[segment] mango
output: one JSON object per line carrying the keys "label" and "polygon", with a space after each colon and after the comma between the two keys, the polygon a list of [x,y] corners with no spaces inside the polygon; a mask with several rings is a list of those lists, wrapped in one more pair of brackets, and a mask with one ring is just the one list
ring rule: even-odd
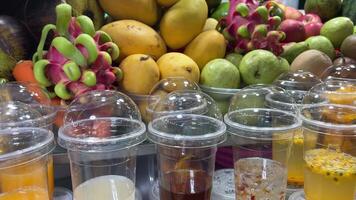
{"label": "mango", "polygon": [[157,0],[157,3],[162,6],[165,7],[169,7],[173,5],[174,4],[180,0]]}
{"label": "mango", "polygon": [[151,26],[157,23],[159,16],[159,8],[157,4],[156,0],[99,0],[101,7],[112,17],[116,20],[125,19],[130,19],[137,20]]}
{"label": "mango", "polygon": [[208,8],[207,3],[203,0],[180,0],[169,9],[165,14],[162,19],[160,23],[160,32],[168,47],[172,49],[179,49],[184,47],[192,40],[202,31],[206,21],[208,14]]}
{"label": "mango", "polygon": [[160,71],[161,79],[163,79],[171,77],[182,77],[187,79],[196,83],[198,83],[200,78],[200,71],[198,65],[191,58],[184,54],[180,53],[172,52],[173,53],[168,53],[162,56],[161,57],[157,62]]}
{"label": "mango", "polygon": [[163,40],[159,34],[155,30],[148,26],[138,21],[134,20],[120,20],[108,24],[100,29],[110,35],[114,43],[117,44],[120,49],[120,60],[128,56],[128,55],[137,54],[146,54],[151,56],[152,58],[157,59],[162,55],[166,53],[167,49],[165,44]]}
{"label": "mango", "polygon": [[205,23],[204,28],[203,26],[203,31],[214,30],[216,30],[218,23],[219,23],[216,19],[212,18],[208,18]]}
{"label": "mango", "polygon": [[128,93],[144,95],[149,93],[154,85],[160,80],[160,73],[159,68],[157,64],[149,55],[141,54],[135,54],[129,56],[122,61],[119,67],[120,67],[124,75],[121,84],[122,89]]}
{"label": "mango", "polygon": [[203,68],[208,62],[217,58],[222,58],[225,56],[226,50],[226,44],[224,36],[222,34],[215,30],[211,30],[200,33],[191,43],[189,43],[184,52],[184,54],[185,54],[194,60],[198,65],[200,70],[204,69]]}

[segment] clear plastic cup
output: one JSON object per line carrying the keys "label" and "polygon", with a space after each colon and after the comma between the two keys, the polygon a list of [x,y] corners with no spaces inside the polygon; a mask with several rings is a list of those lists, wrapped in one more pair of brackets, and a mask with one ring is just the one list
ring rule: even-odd
{"label": "clear plastic cup", "polygon": [[[157,112],[154,113],[154,120],[150,122],[148,128],[149,132],[148,136],[150,140],[156,144],[158,165],[159,183],[160,199],[169,200],[183,199],[206,200],[210,200],[211,195],[217,145],[225,140],[225,134],[226,128],[222,120],[211,116],[221,116],[213,100],[202,92],[196,91],[175,91],[160,100],[156,105]],[[202,105],[207,107],[202,109]]]}
{"label": "clear plastic cup", "polygon": [[114,117],[97,117],[99,118],[81,120],[70,123],[60,128],[58,142],[61,146],[67,149],[70,162],[72,183],[74,199],[79,200],[95,200],[100,199],[113,200],[120,199],[135,200],[135,179],[136,157],[136,146],[145,140],[145,125],[140,121],[133,119]]}
{"label": "clear plastic cup", "polygon": [[311,105],[303,107],[301,111],[301,117],[303,121],[303,131],[305,143],[304,148],[304,157],[305,165],[304,178],[305,176],[304,188],[307,200],[333,200],[337,199],[348,200],[353,200],[356,194],[356,127],[355,123],[356,117],[356,107],[353,106],[330,104],[324,105]]}
{"label": "clear plastic cup", "polygon": [[55,146],[53,133],[45,129],[37,128],[13,128],[15,129],[0,130],[0,144],[1,148],[0,155],[0,200],[47,200],[52,199],[50,192],[51,188],[51,184],[48,177],[49,173],[49,163],[51,159],[50,155]]}
{"label": "clear plastic cup", "polygon": [[290,91],[308,91],[314,86],[318,84],[322,83],[321,79],[313,73],[301,70],[299,70],[295,72],[287,72],[282,74],[274,81],[273,85],[284,89]]}
{"label": "clear plastic cup", "polygon": [[294,135],[300,131],[301,121],[295,113],[274,108],[269,108],[270,105],[267,99],[268,95],[286,94],[282,89],[274,87],[258,86],[240,90],[233,98],[230,106],[229,113],[225,115],[225,121],[233,143],[233,147],[236,188],[236,199],[285,199],[287,182],[287,165],[293,141]]}

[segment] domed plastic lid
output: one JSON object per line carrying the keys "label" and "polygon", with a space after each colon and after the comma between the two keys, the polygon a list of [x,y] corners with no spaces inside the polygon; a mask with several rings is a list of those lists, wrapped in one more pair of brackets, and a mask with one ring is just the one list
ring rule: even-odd
{"label": "domed plastic lid", "polygon": [[320,78],[310,72],[306,72],[301,70],[294,72],[288,72],[283,74],[278,77],[274,83],[274,85],[275,85],[282,88],[286,90],[299,90],[306,91],[310,90],[313,86],[322,82]]}
{"label": "domed plastic lid", "polygon": [[230,103],[229,112],[232,112],[240,109],[253,108],[270,108],[277,109],[294,112],[297,112],[298,108],[296,104],[295,100],[291,93],[286,91],[280,87],[268,85],[252,85],[241,90],[234,95]]}
{"label": "domed plastic lid", "polygon": [[150,119],[152,120],[152,115],[154,111],[156,104],[161,101],[160,100],[164,98],[170,93],[174,91],[178,91],[183,90],[181,91],[190,90],[195,90],[200,91],[200,88],[196,83],[182,77],[171,77],[169,78],[163,79],[156,84],[152,89],[150,92],[150,98],[147,98],[147,107],[146,109]]}
{"label": "domed plastic lid", "polygon": [[348,81],[352,81],[356,82],[356,64],[350,63],[348,64],[335,65],[331,66],[324,71],[321,76],[324,81],[331,80]]}
{"label": "domed plastic lid", "polygon": [[51,153],[55,146],[54,137],[52,132],[45,129],[37,128],[12,128],[14,129],[0,130],[0,169],[20,165],[42,156]]}
{"label": "domed plastic lid", "polygon": [[34,127],[49,127],[53,122],[57,113],[57,109],[51,106],[49,97],[45,91],[36,84],[20,83],[13,82],[0,85],[0,127],[4,128],[23,127],[29,126]]}
{"label": "domed plastic lid", "polygon": [[226,128],[222,120],[222,116],[213,99],[207,95],[199,91],[188,91],[179,90],[170,93],[158,101],[155,105],[153,112],[154,120],[150,122],[148,127],[149,133],[148,138],[155,143],[163,145],[178,147],[205,147],[218,144],[224,141]]}
{"label": "domed plastic lid", "polygon": [[327,81],[314,86],[308,93],[304,98],[303,101],[304,104],[311,104],[316,102],[314,101],[318,101],[320,102],[336,104],[351,105],[356,105],[356,82],[340,81],[333,80],[329,80]]}
{"label": "domed plastic lid", "polygon": [[92,91],[81,95],[72,101],[65,113],[64,123],[69,123],[85,119],[92,119],[104,117],[118,117],[128,119],[134,119],[140,121],[141,119],[140,111],[134,102],[126,95],[120,92],[107,90],[105,91]]}

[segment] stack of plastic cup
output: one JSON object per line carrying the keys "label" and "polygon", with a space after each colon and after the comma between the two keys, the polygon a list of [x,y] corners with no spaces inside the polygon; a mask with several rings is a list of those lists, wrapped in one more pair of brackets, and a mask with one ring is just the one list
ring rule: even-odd
{"label": "stack of plastic cup", "polygon": [[225,139],[225,132],[226,128],[221,119],[221,114],[211,97],[199,91],[188,91],[180,90],[168,94],[155,103],[153,110],[153,119],[149,124],[148,128],[149,132],[148,138],[156,144],[158,165],[159,183],[160,199],[169,200],[181,199],[210,200],[211,196],[213,177],[215,162],[215,156],[218,144],[222,143]]}
{"label": "stack of plastic cup", "polygon": [[272,95],[281,95],[285,98],[289,98],[289,102],[293,102],[293,98],[281,88],[270,86],[253,86],[242,90],[233,97],[228,114],[225,115],[225,123],[226,123],[233,142],[234,163],[235,175],[236,199],[285,199],[286,195],[287,177],[287,165],[293,141],[294,135],[300,131],[301,125],[301,121],[295,113],[270,107],[270,103],[266,98]]}
{"label": "stack of plastic cup", "polygon": [[[46,92],[36,84],[22,83],[10,82],[12,83],[8,83],[0,85],[0,129],[11,129],[21,127],[37,127],[47,129],[52,131],[53,127],[53,123],[55,119],[57,111],[56,109],[50,105],[50,99]],[[53,159],[50,155],[48,163],[48,178],[50,198],[51,200],[53,198],[54,186],[54,168]]]}
{"label": "stack of plastic cup", "polygon": [[322,105],[311,105],[303,107],[301,111],[301,117],[303,121],[303,131],[305,143],[304,148],[304,161],[305,165],[304,180],[304,188],[306,199],[311,200],[317,199],[328,200],[342,199],[343,200],[353,200],[356,195],[356,127],[355,123],[356,117],[356,107],[347,105],[327,104]]}
{"label": "stack of plastic cup", "polygon": [[45,129],[37,128],[12,128],[14,129],[0,130],[0,137],[0,200],[20,200],[24,199],[29,200],[48,200],[52,199],[51,183],[48,177],[50,173],[48,168],[51,158],[51,153],[55,146],[53,133]]}
{"label": "stack of plastic cup", "polygon": [[84,95],[80,97],[70,105],[65,118],[67,122],[59,131],[58,141],[61,146],[68,150],[68,154],[70,162],[73,194],[75,200],[96,200],[100,199],[111,200],[123,199],[131,200],[135,199],[136,158],[137,145],[141,143],[146,139],[144,123],[140,121],[141,118],[137,107],[130,98],[120,92],[106,91],[96,91]]}

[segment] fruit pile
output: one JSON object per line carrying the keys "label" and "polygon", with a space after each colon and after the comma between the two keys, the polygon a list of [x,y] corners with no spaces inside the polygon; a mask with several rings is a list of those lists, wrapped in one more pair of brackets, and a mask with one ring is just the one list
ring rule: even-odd
{"label": "fruit pile", "polygon": [[[28,61],[4,67],[0,71],[7,72],[1,78],[12,79],[8,74],[9,70],[15,67],[12,74],[17,81],[36,82],[46,88],[52,97],[66,101],[90,90],[117,89],[133,95],[148,95],[154,85],[162,79],[170,77],[183,77],[191,81],[210,87],[235,89],[254,84],[270,84],[283,73],[290,71],[305,70],[321,77],[326,68],[332,66],[334,60],[342,65],[356,61],[356,37],[354,25],[355,19],[353,10],[356,6],[356,2],[351,0],[338,1],[332,0],[307,0],[305,6],[306,14],[294,8],[284,5],[277,0],[233,0],[221,2],[223,0],[99,0],[86,3],[75,0],[68,0],[66,4],[57,6],[61,1],[43,2],[57,14],[56,25],[46,25],[41,33],[29,30],[37,38],[39,44],[32,63]],[[28,2],[34,14],[36,8],[44,12],[37,3]],[[75,12],[62,10],[69,5],[73,6]],[[48,21],[44,24],[54,24],[56,21]],[[27,23],[27,27],[32,29],[31,23]],[[29,20],[23,20],[25,24]],[[47,34],[52,30],[53,34]]]}

